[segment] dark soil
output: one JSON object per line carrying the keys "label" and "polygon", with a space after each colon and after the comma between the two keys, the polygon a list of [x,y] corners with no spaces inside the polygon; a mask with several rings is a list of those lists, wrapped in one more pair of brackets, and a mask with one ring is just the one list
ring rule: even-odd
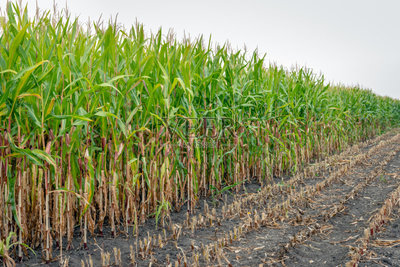
{"label": "dark soil", "polygon": [[[379,233],[372,239],[369,248],[368,246],[369,253],[368,257],[366,257],[360,262],[359,266],[366,266],[370,267],[375,266],[400,266],[400,209],[394,210],[394,217],[392,222],[388,225],[386,225],[386,229]],[[386,245],[378,244],[375,242],[379,240],[382,241],[396,241],[398,242],[389,243]]]}
{"label": "dark soil", "polygon": [[[382,174],[377,177],[353,198],[346,203],[344,210],[329,220],[325,221],[320,220],[322,224],[327,226],[326,231],[315,236],[303,244],[296,246],[287,253],[285,263],[288,266],[338,266],[343,265],[350,260],[348,254],[350,251],[349,247],[354,247],[357,243],[358,238],[362,236],[364,229],[368,226],[370,217],[381,207],[384,201],[399,184],[399,180],[387,174]],[[334,191],[326,192],[330,199],[327,201],[322,201],[322,203],[338,201],[359,181],[358,177],[365,177],[371,168],[370,166],[354,170],[352,175],[351,173],[352,180],[346,178],[346,183]],[[400,152],[396,156],[384,169],[384,173],[390,173],[394,171],[400,172],[397,166],[400,164]],[[318,209],[311,211],[315,214]]]}
{"label": "dark soil", "polygon": [[[201,214],[205,217],[205,202],[210,210],[209,215],[215,208],[215,215],[210,226],[209,219],[204,219],[204,223],[192,230],[188,225],[186,207],[179,212],[172,213],[170,220],[166,220],[164,226],[160,222],[157,230],[153,217],[139,228],[139,236],[133,235],[133,228],[129,229],[129,234],[122,231],[113,239],[109,228],[105,228],[102,236],[92,236],[89,241],[87,250],[83,249],[78,227],[72,251],[63,251],[63,259],[71,266],[95,266],[109,265],[134,266],[177,266],[191,265],[204,266],[226,265],[237,266],[333,266],[343,266],[350,260],[349,253],[352,247],[356,247],[359,238],[368,224],[368,220],[379,208],[392,191],[400,185],[400,153],[396,153],[387,164],[382,165],[383,159],[388,159],[391,152],[400,149],[400,138],[394,135],[399,131],[395,131],[382,138],[373,140],[360,146],[358,150],[344,152],[341,156],[328,158],[328,164],[313,176],[302,180],[301,184],[288,188],[285,184],[291,177],[276,178],[272,183],[279,183],[282,188],[280,192],[271,192],[261,201],[251,201],[263,190],[256,181],[247,182],[238,193],[230,192],[210,198],[200,200],[193,214],[189,215],[189,221]],[[250,227],[237,239],[230,240],[229,233],[239,226],[247,223],[249,218],[269,211],[271,207],[278,206],[285,201],[288,195],[297,193],[306,186],[312,186],[322,181],[354,159],[358,154],[367,153],[381,142],[390,139],[394,139],[362,162],[353,166],[342,176],[316,194],[307,197],[305,201],[292,203],[283,216],[272,218],[266,223]],[[369,256],[361,259],[360,266],[400,266],[400,241],[397,246],[387,247],[369,246]],[[390,240],[400,239],[400,217],[394,217],[392,222],[386,225],[386,231],[379,233],[373,239]],[[221,212],[238,199],[249,199],[238,214],[226,216]],[[24,260],[21,266],[38,266],[43,264],[39,249],[36,257],[31,253],[29,259]],[[152,245],[145,251],[141,252],[140,245],[147,238],[152,236]],[[217,248],[218,252],[216,256],[211,251],[208,259],[204,257],[207,245],[211,248]],[[56,259],[46,266],[60,266],[59,258]],[[121,263],[114,257],[114,249],[120,252]],[[131,258],[131,245],[136,256],[133,264]],[[222,246],[216,245],[224,238],[229,241]],[[101,259],[108,253],[110,254],[110,261]],[[54,257],[61,252],[55,248],[53,252]],[[380,168],[383,170],[377,175],[373,172]],[[157,239],[161,236],[162,247]],[[301,237],[292,242],[294,236]],[[173,228],[177,229],[173,235]]]}

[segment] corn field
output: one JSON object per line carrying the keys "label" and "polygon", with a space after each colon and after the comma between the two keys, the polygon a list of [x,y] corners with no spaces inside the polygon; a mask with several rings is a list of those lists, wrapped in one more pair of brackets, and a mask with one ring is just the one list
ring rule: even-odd
{"label": "corn field", "polygon": [[[201,196],[207,196],[231,184],[237,191],[245,180],[256,179],[261,184],[271,183],[272,178],[297,173],[307,164],[343,150],[351,144],[380,134],[400,123],[400,101],[375,95],[372,91],[327,84],[322,77],[305,68],[298,68],[290,71],[274,65],[268,65],[264,57],[230,49],[229,45],[215,46],[202,38],[177,40],[171,32],[165,35],[162,31],[146,35],[140,23],[126,30],[115,23],[92,23],[84,27],[67,15],[44,13],[30,18],[25,7],[9,4],[1,20],[0,55],[0,211],[0,240],[5,240],[14,231],[15,241],[43,251],[47,262],[54,257],[54,249],[69,249],[77,226],[82,236],[82,245],[87,246],[87,236],[103,232],[103,227],[110,226],[114,236],[122,229],[136,235],[139,225],[154,215],[163,218],[173,210],[186,209],[191,212]],[[17,256],[22,259],[27,248],[18,245]]]}

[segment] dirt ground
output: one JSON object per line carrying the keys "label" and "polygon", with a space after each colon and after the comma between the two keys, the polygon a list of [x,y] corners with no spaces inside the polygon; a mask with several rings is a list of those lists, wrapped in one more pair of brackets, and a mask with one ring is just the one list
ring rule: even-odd
{"label": "dirt ground", "polygon": [[[361,245],[361,241],[372,218],[390,196],[400,185],[400,130],[395,130],[384,135],[352,147],[338,155],[334,155],[307,167],[305,171],[293,177],[279,178],[262,187],[255,182],[245,184],[238,193],[231,192],[212,198],[200,200],[193,214],[188,215],[185,208],[171,214],[171,218],[156,228],[154,219],[150,219],[139,228],[139,236],[133,235],[133,228],[127,233],[122,229],[116,238],[111,237],[110,229],[105,229],[104,236],[91,236],[88,250],[83,250],[78,227],[73,250],[63,252],[61,262],[59,256],[60,251],[55,248],[53,254],[56,259],[47,266],[212,266],[344,266],[351,261]],[[397,199],[390,217],[379,230],[368,241],[367,250],[362,252],[355,266],[400,266],[400,219]],[[19,266],[39,266],[43,264],[39,250],[36,256],[32,254]]]}

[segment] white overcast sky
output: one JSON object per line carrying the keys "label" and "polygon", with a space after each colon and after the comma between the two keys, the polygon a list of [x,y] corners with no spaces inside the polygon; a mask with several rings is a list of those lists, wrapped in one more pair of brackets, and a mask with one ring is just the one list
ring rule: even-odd
{"label": "white overcast sky", "polygon": [[[348,85],[358,85],[370,89],[381,95],[386,95],[400,99],[400,0],[246,0],[139,0],[67,0],[72,16],[78,16],[85,22],[87,18],[98,19],[100,15],[107,19],[118,14],[118,21],[128,27],[137,20],[143,23],[147,31],[155,31],[161,26],[165,32],[172,27],[180,39],[184,32],[195,38],[201,34],[207,37],[211,34],[214,42],[223,43],[228,40],[234,48],[241,48],[245,45],[251,51],[258,48],[260,54],[267,53],[267,60],[289,68],[295,65],[304,65],[324,74],[327,80]],[[53,8],[53,0],[37,0],[41,9]],[[60,9],[65,7],[65,0],[55,0]],[[34,10],[35,0],[25,1]],[[6,0],[0,0],[0,7],[4,10]]]}

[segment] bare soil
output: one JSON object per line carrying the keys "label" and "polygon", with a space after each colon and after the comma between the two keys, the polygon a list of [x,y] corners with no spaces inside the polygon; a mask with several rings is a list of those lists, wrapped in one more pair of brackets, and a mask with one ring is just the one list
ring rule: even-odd
{"label": "bare soil", "polygon": [[[184,206],[180,212],[173,212],[170,217],[156,227],[154,218],[149,219],[145,224],[140,226],[138,236],[133,234],[133,226],[127,234],[121,227],[118,237],[112,238],[110,228],[104,228],[104,235],[91,236],[87,250],[83,249],[78,226],[72,251],[63,251],[62,263],[71,266],[165,266],[257,266],[345,266],[354,250],[358,246],[371,217],[376,213],[390,195],[400,184],[400,137],[399,130],[394,130],[389,133],[366,142],[358,144],[337,155],[333,155],[308,167],[308,171],[296,177],[281,177],[261,186],[255,181],[244,184],[238,192],[231,191],[224,194],[200,200],[194,212],[188,215]],[[382,230],[374,236],[368,246],[368,251],[362,255],[358,266],[400,266],[400,222],[398,207]],[[20,265],[25,266],[38,266],[43,264],[40,248],[36,256],[31,253]],[[53,252],[54,260],[47,266],[60,266],[59,250],[55,247]]]}

